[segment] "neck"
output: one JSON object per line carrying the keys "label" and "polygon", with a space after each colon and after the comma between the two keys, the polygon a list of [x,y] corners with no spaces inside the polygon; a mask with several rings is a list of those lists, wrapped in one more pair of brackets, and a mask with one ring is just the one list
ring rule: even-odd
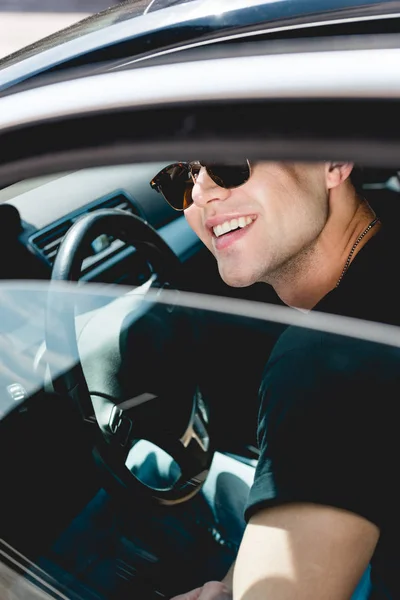
{"label": "neck", "polygon": [[277,294],[285,304],[296,308],[310,310],[326,295],[335,288],[346,274],[347,270],[358,253],[371,237],[375,235],[380,227],[379,221],[366,232],[367,228],[375,218],[375,214],[365,201],[358,204],[350,219],[343,223],[340,219],[328,218],[326,225],[320,235],[310,247],[303,249],[300,253],[278,269],[269,279]]}

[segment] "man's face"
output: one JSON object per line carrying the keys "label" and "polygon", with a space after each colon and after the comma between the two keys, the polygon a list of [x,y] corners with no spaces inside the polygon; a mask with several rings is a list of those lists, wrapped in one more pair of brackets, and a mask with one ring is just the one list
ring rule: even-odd
{"label": "man's face", "polygon": [[[326,182],[326,163],[304,164],[261,162],[252,165],[252,175],[244,185],[233,189],[225,189],[216,185],[208,175],[205,168],[201,169],[192,192],[193,203],[185,212],[188,223],[217,259],[220,275],[228,285],[239,287],[247,286],[260,281],[271,283],[280,273],[289,272],[291,266],[313,250],[314,245],[326,222],[328,215],[328,194]],[[224,229],[241,225],[238,229],[219,235],[221,231],[214,228],[225,223]]]}

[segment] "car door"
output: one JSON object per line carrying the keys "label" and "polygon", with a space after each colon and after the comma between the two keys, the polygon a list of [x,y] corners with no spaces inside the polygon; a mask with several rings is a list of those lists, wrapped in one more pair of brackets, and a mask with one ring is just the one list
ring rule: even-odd
{"label": "car door", "polygon": [[[304,46],[299,42],[297,48],[269,54],[267,50],[248,55],[153,66],[58,81],[0,98],[0,185],[5,189],[22,181],[105,167],[158,164],[177,156],[190,157],[209,155],[214,161],[263,160],[287,160],[314,161],[345,158],[376,169],[372,180],[365,185],[371,192],[386,181],[385,172],[390,173],[390,186],[381,186],[397,197],[400,131],[397,117],[400,91],[398,72],[400,49],[383,39],[357,40],[352,48]],[[192,263],[192,282],[188,290],[202,291],[209,277]],[[232,419],[231,426],[236,435],[240,428],[249,427],[239,409]],[[241,346],[248,355],[248,369],[252,368],[253,356],[247,346],[244,331]],[[15,212],[4,218],[8,229],[15,220]],[[255,416],[257,406],[255,397],[247,416]],[[24,232],[17,228],[17,235],[26,247]],[[257,298],[268,300],[270,294],[262,290]],[[275,320],[286,326],[284,317],[278,312]],[[217,421],[224,422],[226,416],[216,411]],[[235,449],[226,435],[225,443],[231,451]],[[262,367],[262,363],[253,364],[256,374]],[[29,222],[17,223],[18,227],[29,228]],[[233,350],[227,362],[232,370]],[[7,261],[7,245],[3,251],[3,261]],[[225,391],[235,387],[225,381]],[[245,446],[249,447],[255,440],[249,438]],[[216,283],[208,291],[219,291]],[[26,271],[21,280],[30,277]],[[70,207],[64,210],[70,216]]]}

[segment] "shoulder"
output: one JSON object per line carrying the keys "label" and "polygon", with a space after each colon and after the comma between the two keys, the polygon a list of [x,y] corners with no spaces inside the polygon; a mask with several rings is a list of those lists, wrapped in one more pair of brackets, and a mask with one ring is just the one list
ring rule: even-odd
{"label": "shoulder", "polygon": [[351,321],[347,321],[348,335],[311,329],[304,327],[290,327],[281,335],[273,349],[263,374],[263,383],[270,381],[278,377],[282,385],[294,385],[293,374],[297,375],[296,385],[298,390],[300,383],[311,379],[314,383],[333,376],[338,381],[344,378],[359,377],[369,380],[373,377],[393,375],[397,377],[400,360],[400,348],[393,344],[395,328],[384,329],[387,335],[382,331],[382,343],[369,338],[377,331],[368,328],[368,324],[357,322],[354,328],[350,327]]}
{"label": "shoulder", "polygon": [[355,337],[339,335],[297,327],[289,327],[277,342],[264,371],[259,391],[260,403],[258,429],[260,443],[268,431],[269,435],[284,423],[297,429],[296,423],[307,421],[307,427],[329,421],[340,429],[368,423],[368,428],[371,432],[380,423],[384,427],[393,416],[397,406],[393,399],[400,392],[400,381],[398,376],[400,361],[400,349],[394,346],[369,341]]}

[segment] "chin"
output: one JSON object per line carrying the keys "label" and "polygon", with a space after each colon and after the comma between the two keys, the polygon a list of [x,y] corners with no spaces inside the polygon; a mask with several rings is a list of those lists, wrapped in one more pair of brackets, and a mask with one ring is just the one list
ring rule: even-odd
{"label": "chin", "polygon": [[237,288],[241,288],[250,286],[257,282],[257,280],[255,277],[248,273],[232,272],[220,269],[219,271],[222,279],[228,286]]}

